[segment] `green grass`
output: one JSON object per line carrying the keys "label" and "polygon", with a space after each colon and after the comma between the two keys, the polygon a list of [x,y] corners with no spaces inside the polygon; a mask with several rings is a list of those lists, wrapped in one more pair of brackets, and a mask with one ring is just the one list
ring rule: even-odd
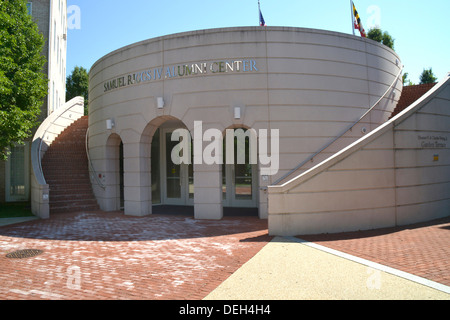
{"label": "green grass", "polygon": [[28,201],[23,203],[0,203],[0,218],[6,218],[27,217],[32,217],[33,215],[31,211],[31,205]]}

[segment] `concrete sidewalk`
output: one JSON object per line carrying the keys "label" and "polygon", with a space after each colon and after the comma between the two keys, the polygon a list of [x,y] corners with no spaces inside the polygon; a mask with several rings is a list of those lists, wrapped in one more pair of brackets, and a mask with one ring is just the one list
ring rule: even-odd
{"label": "concrete sidewalk", "polygon": [[329,300],[345,300],[349,299],[368,300],[450,300],[450,287],[440,284],[362,259],[312,243],[293,238],[276,237],[268,244],[252,259],[245,264],[205,298],[205,300],[314,300],[318,299]]}

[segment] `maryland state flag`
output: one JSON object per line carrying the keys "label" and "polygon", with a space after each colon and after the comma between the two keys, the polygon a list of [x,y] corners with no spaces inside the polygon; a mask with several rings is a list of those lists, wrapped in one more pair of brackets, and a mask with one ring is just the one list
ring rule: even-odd
{"label": "maryland state flag", "polygon": [[366,37],[366,34],[360,19],[358,11],[357,11],[355,6],[352,0],[353,15],[354,19],[354,28],[359,30],[362,37]]}

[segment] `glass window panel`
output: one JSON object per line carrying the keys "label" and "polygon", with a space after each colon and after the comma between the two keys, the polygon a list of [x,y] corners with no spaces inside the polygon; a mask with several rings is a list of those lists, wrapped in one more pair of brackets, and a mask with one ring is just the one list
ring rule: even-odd
{"label": "glass window panel", "polygon": [[193,143],[191,143],[191,164],[188,165],[188,178],[189,184],[188,189],[189,195],[189,199],[194,199],[194,181],[193,162],[194,164],[193,158],[194,154],[193,149]]}
{"label": "glass window panel", "polygon": [[25,196],[25,183],[26,185],[25,176],[25,146],[16,146],[11,149],[10,160],[10,196]]}
{"label": "glass window panel", "polygon": [[161,180],[160,176],[161,172],[160,163],[160,130],[158,129],[155,133],[152,141],[151,152],[151,170],[152,192],[152,204],[161,204]]}
{"label": "glass window panel", "polygon": [[120,209],[123,209],[124,207],[124,149],[123,142],[121,142],[119,148],[119,170],[120,190]]}
{"label": "glass window panel", "polygon": [[27,10],[29,15],[32,15],[32,4],[33,3],[29,2],[25,5],[27,6]]}
{"label": "glass window panel", "polygon": [[252,200],[252,169],[250,164],[243,164],[241,165],[235,165],[235,196],[237,200]]}
{"label": "glass window panel", "polygon": [[181,166],[174,163],[171,158],[172,149],[180,142],[176,141],[171,141],[171,137],[172,133],[166,133],[166,160],[167,194],[167,198],[181,198]]}

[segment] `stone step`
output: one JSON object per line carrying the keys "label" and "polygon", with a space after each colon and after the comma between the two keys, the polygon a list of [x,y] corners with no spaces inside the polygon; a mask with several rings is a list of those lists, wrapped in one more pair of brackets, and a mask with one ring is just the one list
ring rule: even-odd
{"label": "stone step", "polygon": [[82,117],[70,126],[56,138],[43,157],[42,164],[45,179],[49,185],[50,193],[50,213],[70,212],[88,210],[100,210],[97,201],[93,193],[89,175],[88,162],[85,146],[85,138],[88,126],[88,117]]}

